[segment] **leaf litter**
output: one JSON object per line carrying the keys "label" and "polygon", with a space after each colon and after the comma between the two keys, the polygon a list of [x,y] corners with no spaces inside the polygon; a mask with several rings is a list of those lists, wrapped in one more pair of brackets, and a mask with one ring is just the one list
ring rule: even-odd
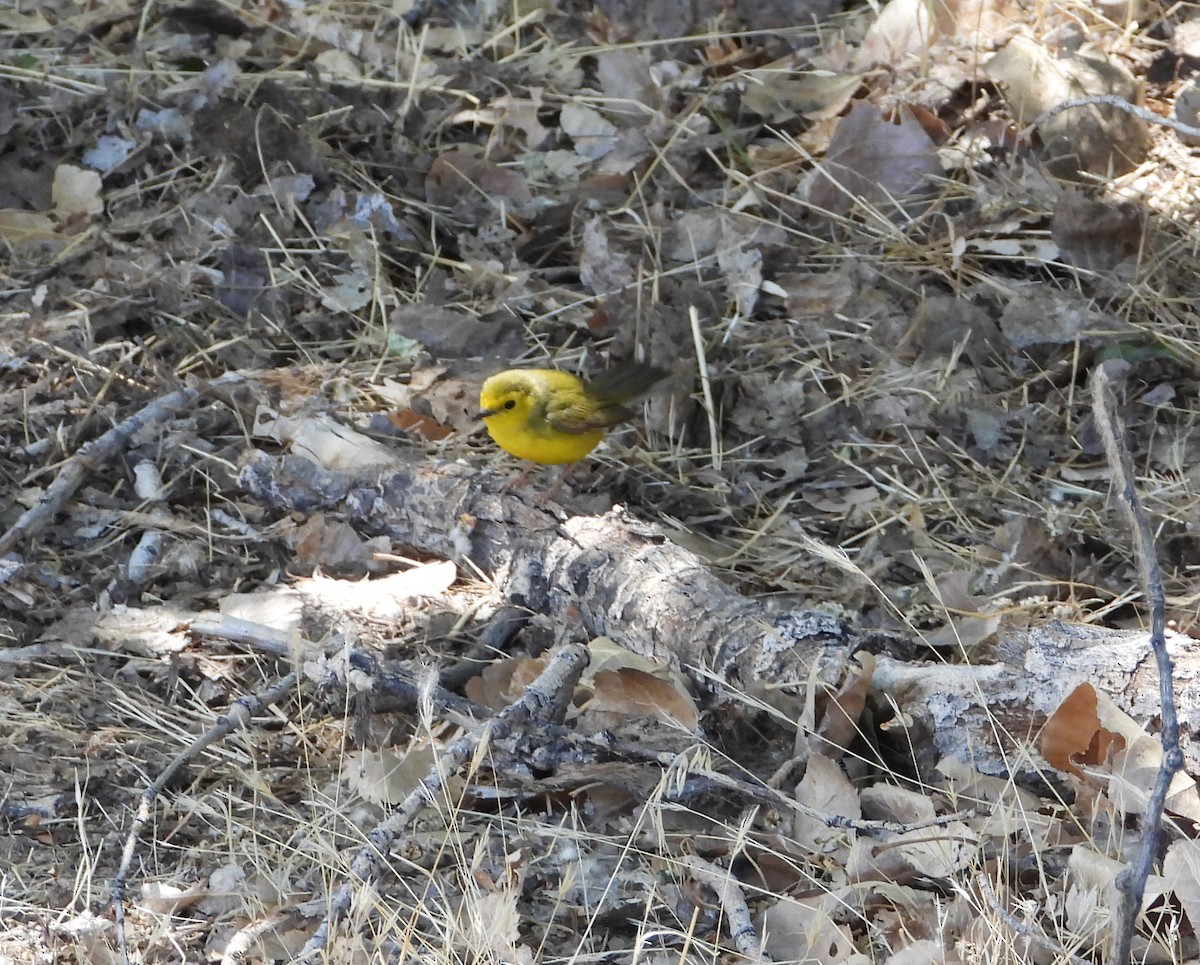
{"label": "leaf litter", "polygon": [[[1065,98],[1118,93],[1168,115],[1195,69],[1192,8],[1040,12],[1001,3],[916,5],[894,0],[883,8],[721,4],[688,13],[666,4],[397,9],[189,4],[148,11],[55,4],[0,13],[0,242],[0,370],[7,527],[38,501],[64,461],[152,399],[200,378],[255,372],[263,395],[192,407],[130,437],[0,569],[0,703],[5,731],[0,954],[13,961],[113,960],[105,897],[134,795],[232,700],[278,679],[275,658],[180,630],[198,612],[273,624],[296,646],[349,626],[371,651],[403,667],[466,666],[478,702],[496,708],[518,695],[539,653],[572,632],[535,617],[514,641],[475,647],[497,605],[486,581],[325,516],[275,518],[235,484],[247,447],[274,447],[344,466],[387,465],[396,449],[498,469],[471,419],[480,378],[515,363],[595,371],[638,354],[672,369],[676,383],[575,477],[581,507],[621,501],[695,549],[745,592],[921,640],[920,660],[986,667],[1006,629],[1057,618],[1140,627],[1135,566],[1105,511],[1107,474],[1079,391],[1090,365],[1121,359],[1132,450],[1158,537],[1173,620],[1190,632],[1198,605],[1194,528],[1196,156],[1176,136],[1105,106],[1062,112],[1031,133],[1036,116]],[[1013,746],[1044,769],[1032,788],[948,758],[926,771],[885,747],[906,712],[861,665],[834,691],[792,680],[772,694],[743,693],[737,714],[710,715],[687,680],[631,660],[593,670],[568,713],[578,758],[552,775],[499,747],[454,781],[406,838],[371,912],[342,927],[335,954],[396,960],[715,959],[738,947],[725,925],[733,897],[682,857],[696,855],[742,889],[763,951],[779,961],[1043,961],[1045,952],[1005,920],[1014,915],[1075,955],[1100,954],[1116,871],[1131,852],[1156,744],[1120,707],[1071,700]],[[166,794],[129,908],[137,956],[218,957],[262,922],[250,960],[286,960],[308,939],[325,887],[373,821],[414,787],[456,729],[450,722],[308,691],[214,748]],[[1196,958],[1197,848],[1184,825],[1149,890],[1138,955],[1164,963]],[[305,597],[248,609],[244,599],[294,582]],[[137,466],[150,463],[162,479],[152,498],[136,489]],[[1194,786],[1180,781],[1173,813],[1195,820]],[[763,804],[764,783],[791,801]],[[702,360],[712,405],[699,403]]]}

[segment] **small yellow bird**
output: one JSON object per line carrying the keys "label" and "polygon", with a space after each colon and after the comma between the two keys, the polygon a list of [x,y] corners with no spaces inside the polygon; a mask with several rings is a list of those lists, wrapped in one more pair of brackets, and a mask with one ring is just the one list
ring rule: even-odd
{"label": "small yellow bird", "polygon": [[546,369],[512,369],[489,377],[482,385],[478,417],[483,419],[491,437],[501,448],[520,458],[547,465],[571,464],[589,454],[603,438],[606,429],[631,418],[634,413],[625,406],[649,391],[670,373],[646,363],[630,363],[617,366],[587,382],[568,372]]}

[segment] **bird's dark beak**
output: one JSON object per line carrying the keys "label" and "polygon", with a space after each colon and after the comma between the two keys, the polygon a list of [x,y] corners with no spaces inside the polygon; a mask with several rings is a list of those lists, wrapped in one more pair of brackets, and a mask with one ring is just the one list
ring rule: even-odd
{"label": "bird's dark beak", "polygon": [[500,410],[496,409],[482,409],[474,414],[473,419],[485,419],[496,414]]}

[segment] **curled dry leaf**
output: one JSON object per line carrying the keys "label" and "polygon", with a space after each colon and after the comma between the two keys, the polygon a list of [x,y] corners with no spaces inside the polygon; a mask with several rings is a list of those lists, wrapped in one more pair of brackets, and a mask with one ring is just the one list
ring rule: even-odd
{"label": "curled dry leaf", "polygon": [[549,658],[545,656],[537,658],[512,658],[491,663],[477,676],[467,681],[464,691],[468,698],[493,710],[500,711],[516,701],[545,668]]}
{"label": "curled dry leaf", "polygon": [[836,760],[840,759],[860,734],[859,724],[866,702],[876,661],[875,655],[863,652],[857,655],[860,667],[850,670],[840,690],[829,700],[816,734],[811,736],[810,745],[813,751]]}
{"label": "curled dry leaf", "polygon": [[[1161,744],[1108,697],[1097,692],[1090,684],[1083,683],[1070,693],[1048,719],[1042,732],[1040,749],[1047,762],[1058,769],[1081,778],[1107,780],[1106,792],[1114,807],[1122,815],[1144,813],[1151,788],[1162,761]],[[1181,772],[1175,775],[1169,787],[1166,805],[1168,810],[1195,820],[1200,819],[1200,794],[1193,779]]]}
{"label": "curled dry leaf", "polygon": [[1075,688],[1048,719],[1041,735],[1041,754],[1056,769],[1079,776],[1083,774],[1076,762],[1096,765],[1107,759],[1109,748],[1118,741],[1123,747],[1123,737],[1101,726],[1098,714],[1098,696],[1092,685],[1084,683]]}

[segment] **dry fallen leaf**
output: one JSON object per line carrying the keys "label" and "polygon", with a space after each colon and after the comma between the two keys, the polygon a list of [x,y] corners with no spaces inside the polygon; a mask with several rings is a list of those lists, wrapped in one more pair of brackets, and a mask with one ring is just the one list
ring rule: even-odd
{"label": "dry fallen leaf", "polygon": [[[796,788],[794,796],[799,803],[819,814],[854,819],[862,818],[861,806],[858,792],[838,763],[822,755],[813,755],[809,758],[804,776]],[[844,828],[832,827],[818,817],[798,812],[793,818],[792,837],[800,845],[821,852],[829,850],[833,844],[846,838],[847,832]]]}
{"label": "dry fallen leaf", "polygon": [[467,681],[464,691],[471,700],[498,711],[515,702],[545,668],[548,658],[544,656],[539,658],[513,658],[497,661],[487,665],[481,673]]}
{"label": "dry fallen leaf", "polygon": [[1098,764],[1105,760],[1113,744],[1119,742],[1122,747],[1125,739],[1101,726],[1097,711],[1098,697],[1093,687],[1085,683],[1075,688],[1062,702],[1047,721],[1042,731],[1040,749],[1043,757],[1056,769],[1079,776],[1083,774],[1076,762]]}
{"label": "dry fallen leaf", "polygon": [[592,681],[592,696],[581,710],[587,722],[580,725],[591,731],[596,724],[601,729],[609,729],[629,717],[649,717],[691,732],[696,731],[699,721],[699,711],[691,697],[669,682],[640,670],[628,667],[617,670],[605,670],[594,674]]}
{"label": "dry fallen leaf", "polygon": [[1085,269],[1106,271],[1114,268],[1124,260],[1136,257],[1141,251],[1145,240],[1147,217],[1144,210],[1132,202],[1116,202],[1092,200],[1077,192],[1067,192],[1055,208],[1051,222],[1051,237],[1058,246],[1064,261]]}
{"label": "dry fallen leaf", "polygon": [[82,169],[68,164],[63,164],[56,167],[52,191],[52,197],[56,212],[65,219],[73,215],[85,214],[89,215],[102,213],[105,204],[99,195],[102,184],[100,174],[95,171]]}
{"label": "dry fallen leaf", "polygon": [[499,200],[519,208],[529,204],[532,199],[532,193],[523,175],[517,171],[504,168],[487,160],[458,151],[448,151],[438,156],[432,164],[425,183],[425,197],[431,203],[453,208],[465,207],[472,211],[494,208]]}
{"label": "dry fallen leaf", "polygon": [[[1052,107],[1062,102],[1098,95],[1114,95],[1135,103],[1139,85],[1126,68],[1108,53],[1089,47],[1058,57],[1031,37],[1017,36],[984,66],[987,76],[1004,85],[1004,93],[1018,124],[1028,125]],[[1147,122],[1124,111],[1105,105],[1091,105],[1064,111],[1042,122],[1038,129],[1049,169],[1058,176],[1071,177],[1081,172],[1113,177],[1130,171],[1144,160],[1150,145]]]}
{"label": "dry fallen leaf", "polygon": [[818,965],[845,965],[853,956],[855,948],[849,929],[833,921],[833,915],[845,906],[845,899],[833,891],[817,890],[815,896],[802,900],[784,897],[769,907],[760,917],[760,929],[764,937],[764,951],[775,961],[814,963]]}
{"label": "dry fallen leaf", "polygon": [[860,101],[840,120],[809,192],[809,202],[822,212],[843,215],[860,205],[869,205],[887,210],[897,207],[909,211],[919,198],[927,196],[942,168],[934,143],[910,111],[902,110],[898,122],[891,122],[873,105]]}

